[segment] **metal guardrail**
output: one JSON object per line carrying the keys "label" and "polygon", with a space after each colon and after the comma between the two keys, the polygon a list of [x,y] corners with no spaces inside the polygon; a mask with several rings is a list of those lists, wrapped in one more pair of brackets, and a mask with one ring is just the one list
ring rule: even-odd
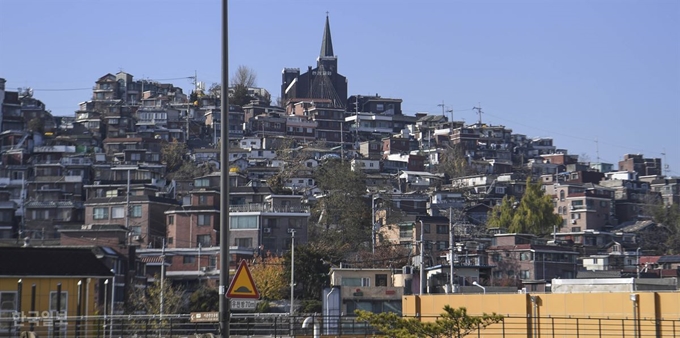
{"label": "metal guardrail", "polygon": [[[33,332],[33,337],[46,338],[126,338],[154,337],[173,338],[211,338],[220,336],[219,322],[192,322],[189,314],[160,316],[134,315],[63,317],[53,318],[49,317],[25,318],[0,317],[0,337],[32,338],[27,332]],[[680,333],[680,319],[667,320],[624,318],[620,319],[600,318],[544,317],[515,317],[507,316],[500,322],[471,332],[467,337],[540,338],[571,337],[619,337],[623,338],[662,337],[677,337]],[[230,337],[312,337],[314,333],[314,326],[303,328],[301,323],[310,316],[322,336],[345,337],[370,336],[380,336],[380,333],[364,322],[357,321],[355,317],[345,316],[325,316],[315,315],[291,317],[286,314],[232,314],[230,324]],[[423,317],[422,321],[434,321],[437,317]]]}

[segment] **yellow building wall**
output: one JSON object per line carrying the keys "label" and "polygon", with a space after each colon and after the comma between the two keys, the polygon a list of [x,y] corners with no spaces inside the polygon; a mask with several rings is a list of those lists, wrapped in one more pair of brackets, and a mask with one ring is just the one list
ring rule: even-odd
{"label": "yellow building wall", "polygon": [[[432,321],[443,312],[444,305],[448,305],[454,308],[465,307],[469,315],[478,315],[496,313],[505,316],[503,323],[494,324],[482,330],[483,335],[495,336],[496,335],[538,337],[610,336],[621,337],[674,337],[674,333],[680,333],[680,292],[639,292],[635,293],[582,293],[560,294],[470,294],[403,296],[403,316],[419,317],[424,321]],[[635,302],[630,299],[634,294]]]}
{"label": "yellow building wall", "polygon": [[[32,285],[36,284],[35,301],[35,311],[43,312],[49,310],[50,292],[56,292],[58,283],[62,284],[61,291],[67,293],[67,316],[77,316],[78,284],[79,278],[34,278],[28,277],[22,278],[21,310],[25,316],[29,316],[29,311],[31,311],[31,303]],[[95,293],[98,280],[91,278],[88,286],[87,278],[83,278],[84,287],[81,295],[83,303],[82,315],[94,315],[99,313],[96,302],[98,300]],[[18,278],[9,278],[5,277],[0,279],[0,291],[18,292]]]}

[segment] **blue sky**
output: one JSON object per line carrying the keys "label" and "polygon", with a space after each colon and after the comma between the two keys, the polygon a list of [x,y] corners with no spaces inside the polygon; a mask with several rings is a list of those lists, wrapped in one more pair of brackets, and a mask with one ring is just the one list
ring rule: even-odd
{"label": "blue sky", "polygon": [[[313,66],[319,53],[325,14],[329,12],[335,53],[338,57],[339,72],[348,78],[349,94],[368,94],[403,99],[404,114],[419,112],[441,113],[441,103],[454,111],[454,118],[472,122],[478,118],[470,108],[482,104],[484,122],[504,125],[531,137],[554,137],[555,145],[574,154],[587,154],[591,161],[617,163],[627,153],[642,153],[649,157],[665,157],[673,175],[680,174],[680,1],[573,0],[569,1],[504,1],[308,0],[234,0],[229,2],[230,70],[242,64],[255,70],[259,85],[279,97],[282,68]],[[78,103],[89,99],[96,78],[123,70],[139,78],[171,82],[189,92],[194,71],[206,85],[220,81],[220,1],[214,0],[58,0],[0,0],[0,77],[6,78],[8,88],[30,87],[55,115],[73,115]]]}

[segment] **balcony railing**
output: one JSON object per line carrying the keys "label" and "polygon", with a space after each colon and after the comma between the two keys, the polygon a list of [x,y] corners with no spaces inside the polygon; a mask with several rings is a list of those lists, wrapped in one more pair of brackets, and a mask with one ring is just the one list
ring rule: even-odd
{"label": "balcony railing", "polygon": [[273,206],[269,204],[251,203],[252,204],[236,205],[230,205],[229,208],[230,212],[262,212],[285,213],[309,213],[309,208],[302,206]]}

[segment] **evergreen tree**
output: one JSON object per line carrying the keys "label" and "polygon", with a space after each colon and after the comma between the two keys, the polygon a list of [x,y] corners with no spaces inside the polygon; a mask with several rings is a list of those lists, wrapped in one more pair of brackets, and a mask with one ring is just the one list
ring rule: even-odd
{"label": "evergreen tree", "polygon": [[518,207],[514,211],[511,224],[508,230],[515,233],[528,233],[540,235],[546,234],[553,230],[553,226],[560,226],[563,221],[562,217],[555,213],[552,197],[545,194],[540,183],[532,183],[529,177],[526,182],[526,188]]}

